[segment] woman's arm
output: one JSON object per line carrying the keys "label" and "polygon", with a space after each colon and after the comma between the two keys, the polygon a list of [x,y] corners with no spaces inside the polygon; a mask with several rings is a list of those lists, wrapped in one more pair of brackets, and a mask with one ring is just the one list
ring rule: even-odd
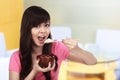
{"label": "woman's arm", "polygon": [[80,62],[85,64],[92,65],[96,64],[97,62],[96,58],[90,53],[84,50],[80,49],[79,49],[75,52],[70,52],[69,57],[68,55],[68,59],[76,62]]}
{"label": "woman's arm", "polygon": [[[54,70],[55,66],[55,61],[54,59],[54,63],[52,67],[51,66],[50,62],[47,68],[42,68],[38,65],[38,61],[39,61],[38,59],[35,63],[34,61],[33,68],[26,78],[23,80],[34,80],[35,76],[38,72],[47,72],[53,70]],[[9,71],[9,80],[20,80],[19,76],[20,78],[20,74],[14,71]]]}
{"label": "woman's arm", "polygon": [[9,80],[19,80],[19,73],[18,73],[14,71],[9,71]]}
{"label": "woman's arm", "polygon": [[36,72],[37,71],[32,70],[29,74],[25,79],[26,80],[34,80],[34,79]]}
{"label": "woman's arm", "polygon": [[95,55],[93,55],[89,52],[82,49],[78,46],[78,42],[72,39],[64,39],[63,42],[68,48],[70,52],[69,57],[68,55],[68,59],[73,61],[82,63],[90,65],[96,64],[97,62],[96,58],[93,56]]}

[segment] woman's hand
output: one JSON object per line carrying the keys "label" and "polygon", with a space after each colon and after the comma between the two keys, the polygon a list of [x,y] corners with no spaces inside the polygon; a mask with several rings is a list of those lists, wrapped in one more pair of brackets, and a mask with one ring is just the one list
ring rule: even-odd
{"label": "woman's hand", "polygon": [[26,80],[33,80],[35,76],[38,72],[47,72],[53,70],[54,70],[55,66],[55,59],[53,65],[51,68],[51,63],[49,61],[49,64],[47,68],[41,68],[38,63],[39,63],[40,60],[35,58],[34,58],[33,62],[33,66],[32,70],[29,74],[25,79]]}
{"label": "woman's hand", "polygon": [[75,52],[79,49],[78,42],[77,41],[72,39],[66,38],[67,39],[63,39],[62,42],[67,46],[70,51],[71,52]]}
{"label": "woman's hand", "polygon": [[63,39],[62,43],[63,42],[66,46],[67,48],[68,46],[68,48],[70,52],[70,53],[68,57],[68,59],[73,61],[82,63],[92,65],[92,64],[96,64],[97,61],[95,57],[93,56],[95,55],[93,55],[89,52],[82,49],[78,46],[78,42],[76,40],[70,39],[66,38],[68,39]]}

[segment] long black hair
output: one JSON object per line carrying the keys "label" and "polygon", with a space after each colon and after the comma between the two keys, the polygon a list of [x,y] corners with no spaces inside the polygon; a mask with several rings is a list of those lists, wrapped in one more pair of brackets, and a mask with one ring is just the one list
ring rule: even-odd
{"label": "long black hair", "polygon": [[[21,68],[20,76],[20,80],[24,80],[25,77],[30,73],[32,66],[32,53],[31,53],[33,49],[32,47],[33,41],[31,35],[31,29],[36,26],[37,26],[41,23],[45,22],[46,23],[48,21],[50,21],[50,16],[48,12],[44,9],[40,7],[36,6],[32,6],[28,8],[24,11],[24,13],[22,19],[20,33],[20,50],[19,48],[21,55],[20,53]],[[43,54],[52,54],[51,47],[52,49],[52,44],[45,44],[43,47],[42,55]],[[46,78],[46,80],[51,80],[50,71],[48,72],[43,73]],[[48,37],[49,38],[51,38],[51,32]],[[57,63],[56,64],[55,70],[56,68],[57,70]],[[57,57],[55,55],[56,59],[55,57],[56,61],[57,61]]]}

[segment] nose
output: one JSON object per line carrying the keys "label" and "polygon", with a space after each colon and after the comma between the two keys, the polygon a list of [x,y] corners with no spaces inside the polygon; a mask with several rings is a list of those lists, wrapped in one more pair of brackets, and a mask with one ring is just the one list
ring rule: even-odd
{"label": "nose", "polygon": [[39,32],[44,33],[46,30],[44,26],[42,26],[39,28]]}

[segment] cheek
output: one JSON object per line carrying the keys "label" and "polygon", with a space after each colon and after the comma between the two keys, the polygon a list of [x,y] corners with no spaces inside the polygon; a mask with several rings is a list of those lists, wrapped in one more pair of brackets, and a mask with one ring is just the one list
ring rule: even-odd
{"label": "cheek", "polygon": [[49,28],[47,31],[47,35],[49,35],[51,31],[50,30]]}
{"label": "cheek", "polygon": [[36,35],[37,34],[35,29],[31,29],[31,35],[33,40]]}
{"label": "cheek", "polygon": [[50,33],[50,29],[48,32],[48,36]]}
{"label": "cheek", "polygon": [[37,30],[33,28],[32,27],[31,32],[32,35],[36,35],[38,32],[38,30]]}

